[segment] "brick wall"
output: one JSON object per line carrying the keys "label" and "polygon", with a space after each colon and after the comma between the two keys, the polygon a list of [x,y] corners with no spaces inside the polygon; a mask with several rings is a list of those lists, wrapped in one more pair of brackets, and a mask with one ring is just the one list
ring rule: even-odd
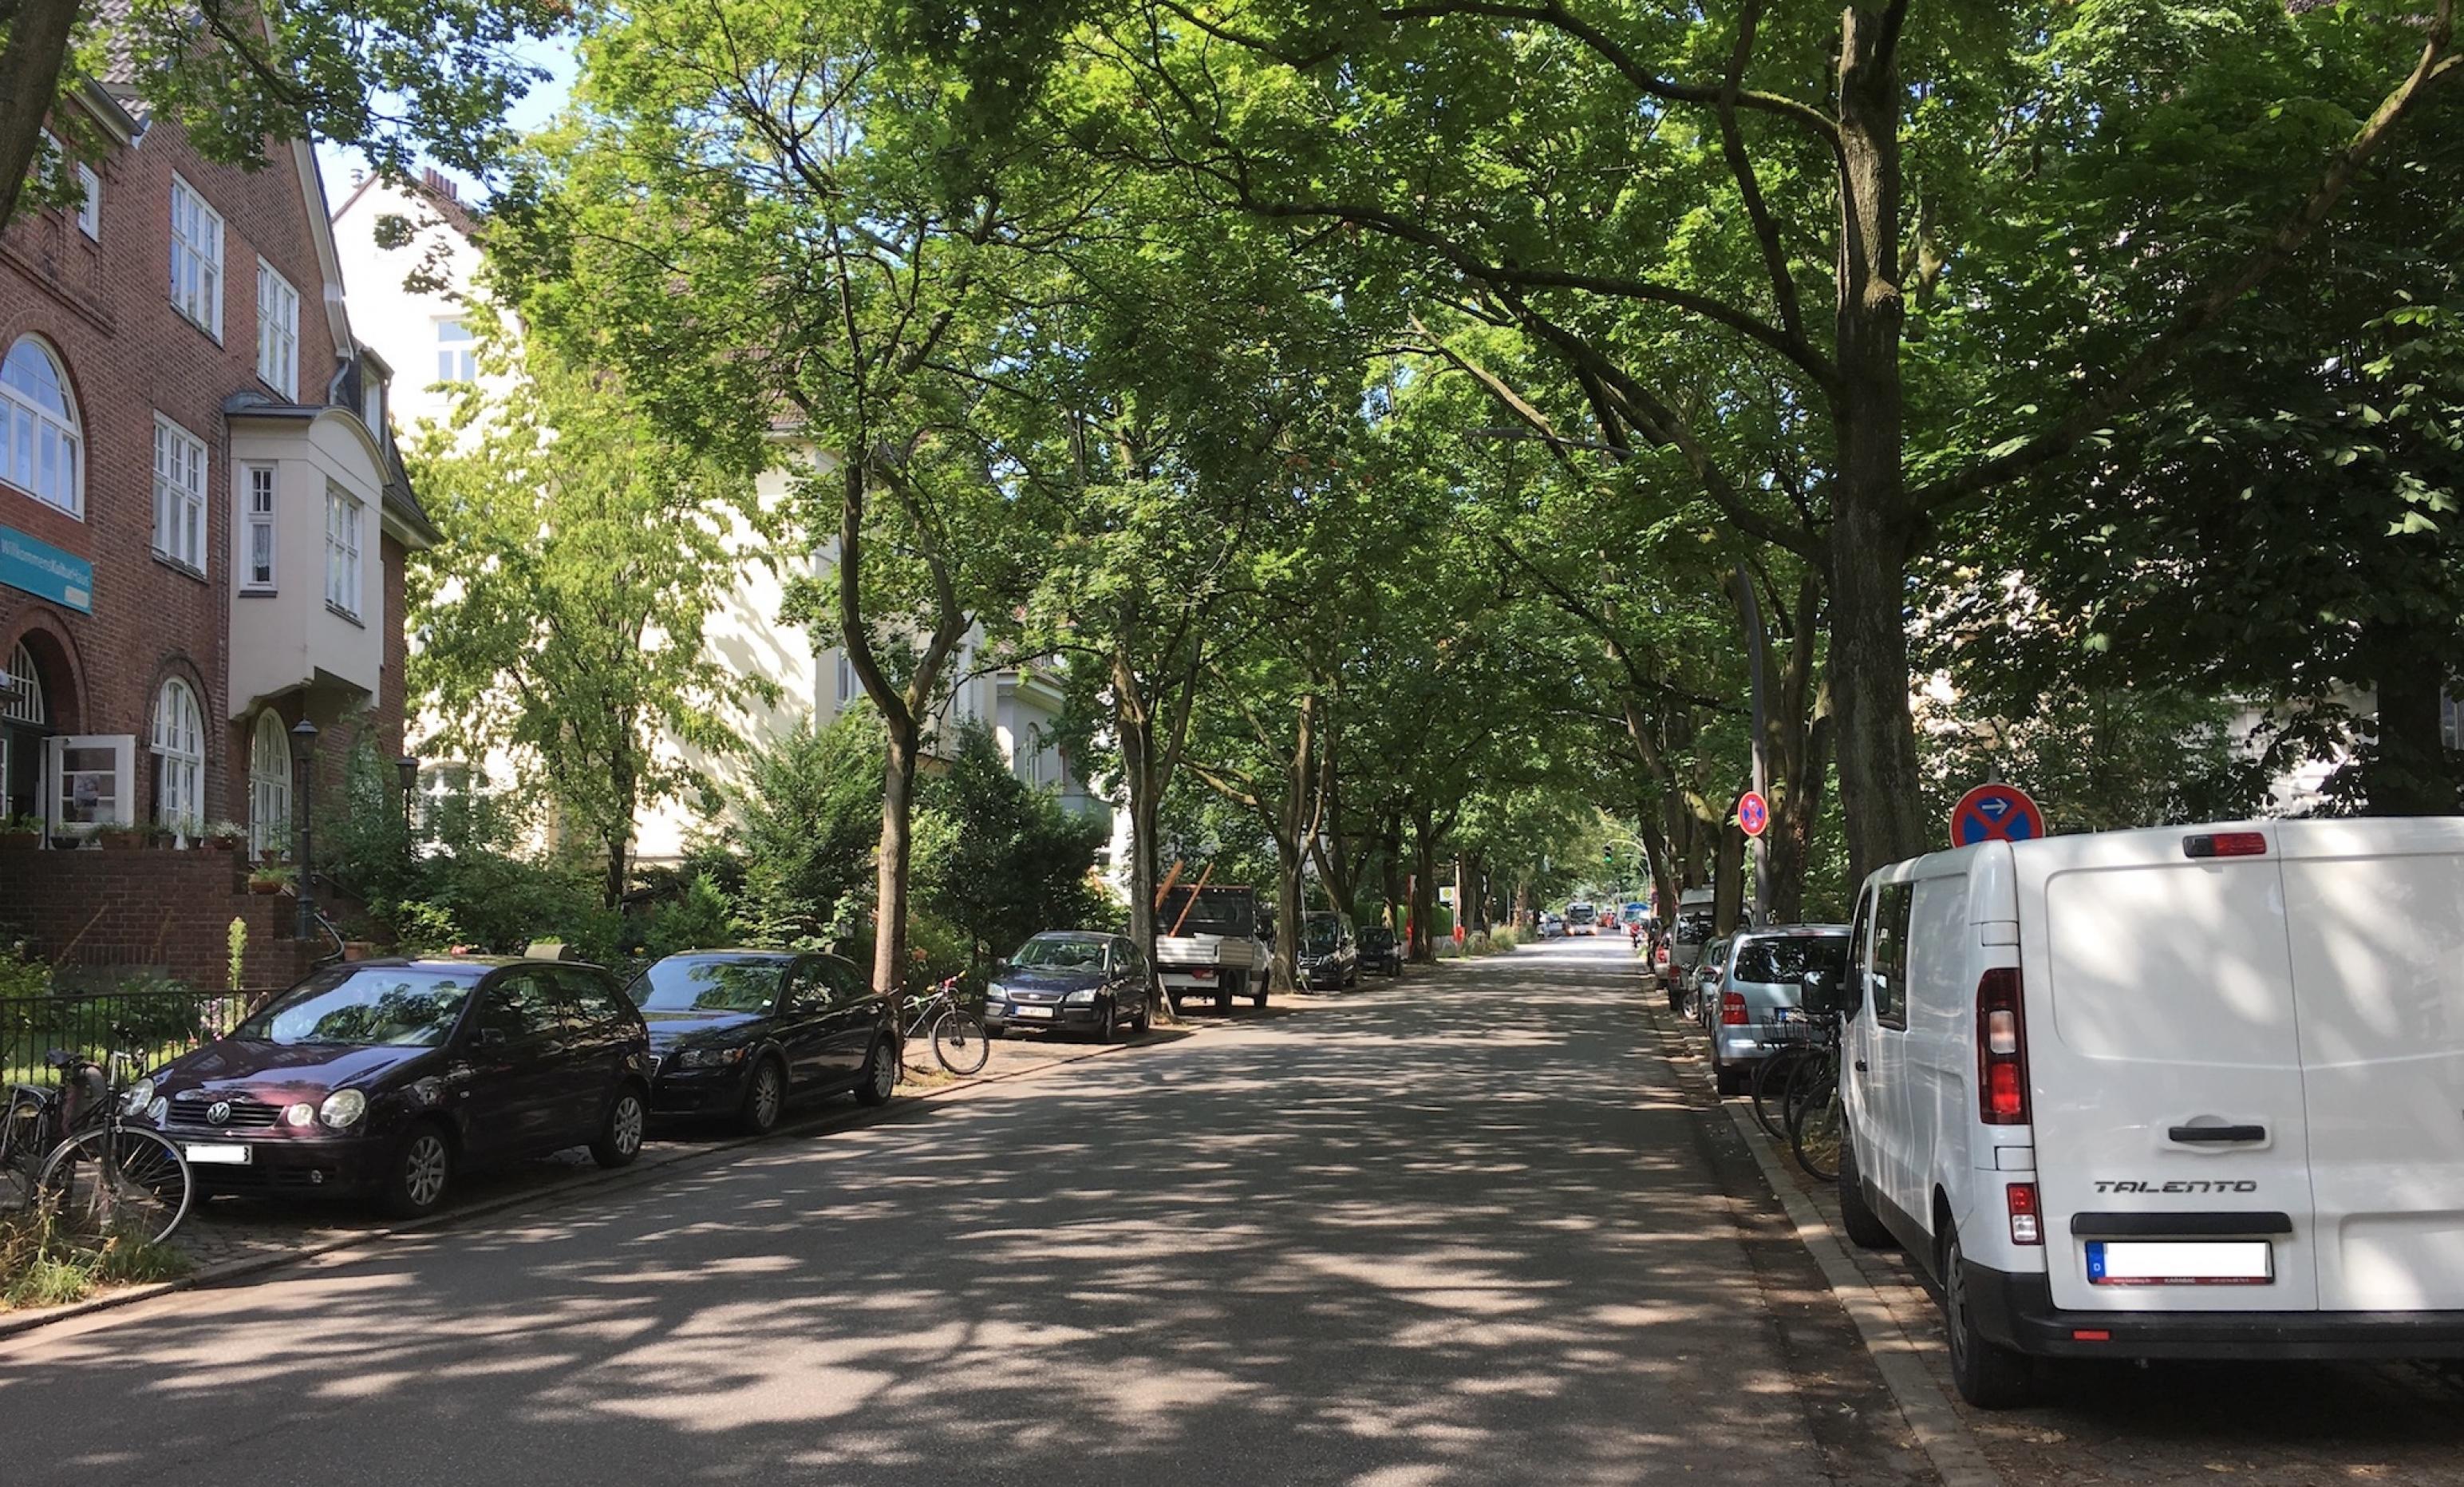
{"label": "brick wall", "polygon": [[65,967],[90,966],[119,974],[159,969],[199,989],[229,990],[228,936],[230,921],[238,916],[250,926],[241,990],[284,987],[300,978],[319,945],[291,939],[297,900],[287,895],[260,896],[245,892],[241,854],[209,851],[86,851],[72,852],[0,852],[0,924],[33,935],[35,954]]}
{"label": "brick wall", "polygon": [[[204,818],[240,819],[244,810],[244,725],[230,723],[227,659],[233,497],[222,402],[230,393],[255,388],[255,272],[261,256],[299,292],[298,400],[319,403],[338,369],[306,198],[285,149],[258,172],[205,162],[190,149],[176,123],[157,121],[139,146],[103,159],[99,240],[86,238],[65,212],[41,211],[0,233],[0,352],[27,334],[41,336],[66,369],[80,418],[86,471],[83,520],[0,484],[0,522],[95,565],[91,615],[65,610],[0,587],[0,663],[19,637],[33,633],[38,664],[73,675],[46,679],[48,689],[77,694],[58,700],[62,730],[149,737],[154,699],[166,677],[179,676],[195,688],[207,726]],[[158,412],[208,446],[206,570],[198,574],[153,554],[153,440]],[[176,312],[168,299],[169,200],[175,171],[225,218],[220,342]],[[141,820],[153,811],[155,783],[141,755],[135,800]]]}

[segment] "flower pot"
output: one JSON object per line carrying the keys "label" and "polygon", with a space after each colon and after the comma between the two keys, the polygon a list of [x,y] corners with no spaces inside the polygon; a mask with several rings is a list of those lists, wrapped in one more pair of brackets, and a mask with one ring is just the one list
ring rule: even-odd
{"label": "flower pot", "polygon": [[286,885],[278,880],[268,880],[252,878],[247,883],[248,893],[258,896],[273,896],[280,894]]}
{"label": "flower pot", "polygon": [[143,837],[138,832],[127,831],[102,831],[95,833],[95,839],[101,850],[109,851],[124,851],[139,850],[146,845]]}
{"label": "flower pot", "polygon": [[235,838],[222,837],[214,837],[206,839],[206,845],[211,850],[227,853],[234,852],[238,846],[238,842]]}
{"label": "flower pot", "polygon": [[10,832],[0,834],[0,851],[33,851],[39,847],[41,838],[38,832]]}

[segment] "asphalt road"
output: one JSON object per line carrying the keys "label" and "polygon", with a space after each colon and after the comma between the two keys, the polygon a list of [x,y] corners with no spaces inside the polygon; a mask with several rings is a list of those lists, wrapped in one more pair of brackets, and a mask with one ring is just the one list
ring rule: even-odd
{"label": "asphalt road", "polygon": [[1925,1480],[1863,1354],[1750,1174],[1660,1054],[1621,940],[1553,944],[1315,1008],[1070,1065],[812,1139],[771,1143],[558,1204],[319,1260],[232,1290],[180,1296],[0,1344],[0,1477],[14,1487],[99,1480],[354,1482],[1298,1483],[1390,1487],[1501,1482]]}

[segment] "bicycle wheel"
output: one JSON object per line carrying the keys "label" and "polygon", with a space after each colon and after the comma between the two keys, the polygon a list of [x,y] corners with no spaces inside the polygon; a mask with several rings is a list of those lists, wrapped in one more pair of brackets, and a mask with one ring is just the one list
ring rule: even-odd
{"label": "bicycle wheel", "polygon": [[56,1146],[43,1164],[37,1188],[57,1205],[58,1222],[80,1238],[96,1245],[118,1236],[160,1242],[167,1238],[185,1218],[193,1198],[193,1181],[187,1163],[177,1147],[159,1134],[139,1128],[103,1126],[80,1132]]}
{"label": "bicycle wheel", "polygon": [[41,1098],[31,1090],[13,1090],[4,1112],[0,1112],[0,1182],[15,1191],[0,1193],[0,1206],[17,1207],[30,1206],[34,1189],[34,1179],[43,1152],[44,1103]]}
{"label": "bicycle wheel", "polygon": [[989,1043],[985,1028],[974,1015],[954,1008],[943,1011],[933,1023],[932,1037],[935,1058],[951,1075],[965,1076],[976,1074],[985,1066],[989,1056]]}
{"label": "bicycle wheel", "polygon": [[1750,1092],[1752,1114],[1767,1135],[1775,1142],[1786,1140],[1785,1101],[1787,1094],[1804,1062],[1811,1056],[1813,1051],[1802,1045],[1792,1045],[1783,1048],[1756,1067]]}
{"label": "bicycle wheel", "polygon": [[1843,1110],[1836,1078],[1826,1074],[1796,1108],[1790,1127],[1791,1146],[1799,1167],[1818,1181],[1836,1181],[1844,1131]]}

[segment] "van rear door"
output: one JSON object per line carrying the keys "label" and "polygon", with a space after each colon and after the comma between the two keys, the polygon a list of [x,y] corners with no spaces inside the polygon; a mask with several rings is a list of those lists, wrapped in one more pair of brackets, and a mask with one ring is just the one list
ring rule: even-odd
{"label": "van rear door", "polygon": [[2285,823],[2279,830],[2306,1095],[2318,1232],[2319,1305],[2325,1310],[2464,1310],[2464,821],[2423,818]]}
{"label": "van rear door", "polygon": [[2052,1297],[2061,1308],[2110,1311],[2310,1310],[2317,1306],[2306,1113],[2282,883],[2274,853],[2192,858],[2180,830],[2048,838],[2014,850],[2022,904],[2022,951],[2033,1132]]}

